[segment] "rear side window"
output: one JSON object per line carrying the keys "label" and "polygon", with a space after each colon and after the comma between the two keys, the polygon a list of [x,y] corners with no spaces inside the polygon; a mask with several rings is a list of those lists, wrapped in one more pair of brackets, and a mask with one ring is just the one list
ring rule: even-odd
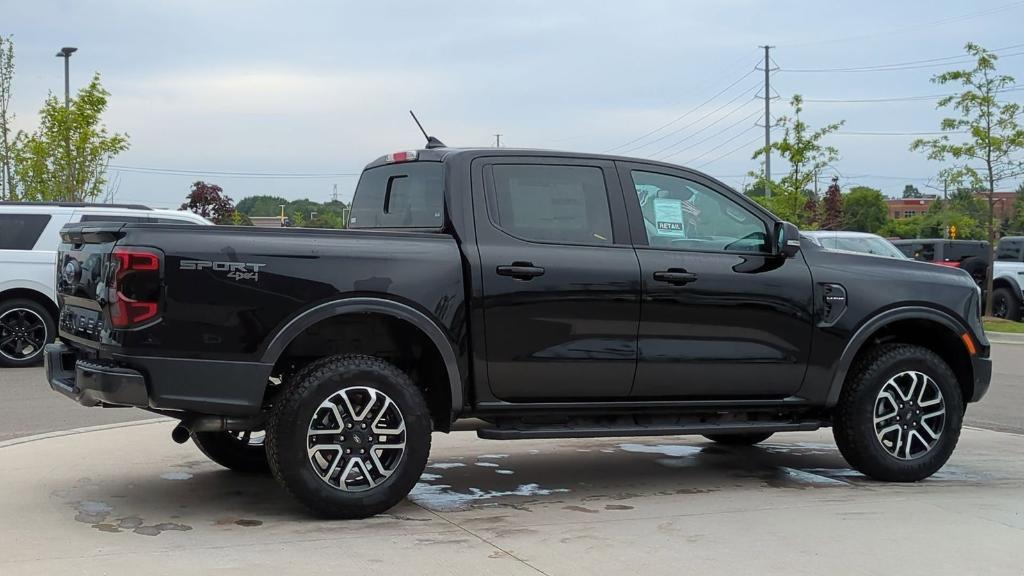
{"label": "rear side window", "polygon": [[1021,252],[1024,241],[1018,240],[1003,240],[997,244],[996,260],[1003,261],[1021,261]]}
{"label": "rear side window", "polygon": [[0,249],[27,250],[32,249],[50,220],[50,215],[38,214],[0,214]]}
{"label": "rear side window", "polygon": [[599,167],[575,166],[497,164],[492,166],[493,196],[490,208],[492,221],[500,228],[512,235],[527,240],[560,243],[591,244],[611,244],[613,239],[610,210],[603,172]]}
{"label": "rear side window", "polygon": [[440,228],[443,224],[443,165],[438,162],[409,162],[372,168],[363,172],[354,195],[349,223],[349,228]]}
{"label": "rear side window", "polygon": [[985,258],[987,254],[987,247],[985,243],[951,243],[944,244],[943,259],[947,261],[960,262],[971,257],[980,257]]}
{"label": "rear side window", "polygon": [[912,259],[920,261],[931,262],[935,260],[935,243],[924,243],[914,242],[916,243],[900,244],[898,247],[902,252]]}
{"label": "rear side window", "polygon": [[127,216],[112,214],[86,214],[81,216],[80,222],[105,222],[128,223],[136,223],[149,222],[148,217]]}

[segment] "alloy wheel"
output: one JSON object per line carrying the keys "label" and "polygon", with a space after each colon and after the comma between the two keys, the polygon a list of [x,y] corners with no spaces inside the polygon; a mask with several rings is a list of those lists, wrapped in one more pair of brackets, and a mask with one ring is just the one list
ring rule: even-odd
{"label": "alloy wheel", "polygon": [[346,388],[334,393],[320,404],[310,421],[307,434],[307,451],[309,463],[323,481],[335,489],[351,492],[370,490],[385,480],[397,469],[405,451],[406,436],[404,419],[398,405],[388,396],[375,388],[358,386]]}
{"label": "alloy wheel", "polygon": [[48,338],[46,323],[38,313],[28,308],[13,308],[0,315],[0,354],[14,361],[24,361],[40,353]]}
{"label": "alloy wheel", "polygon": [[901,460],[911,460],[921,457],[932,449],[941,437],[946,423],[945,402],[941,390],[933,379],[924,373],[913,371],[904,371],[892,377],[883,385],[876,398],[874,409],[874,425],[878,441],[889,454]]}

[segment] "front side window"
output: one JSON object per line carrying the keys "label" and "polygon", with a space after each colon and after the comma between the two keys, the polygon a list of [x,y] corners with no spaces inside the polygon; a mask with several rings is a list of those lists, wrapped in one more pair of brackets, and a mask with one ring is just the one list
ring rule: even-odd
{"label": "front side window", "polygon": [[631,174],[643,217],[649,246],[686,250],[707,251],[736,251],[769,252],[769,237],[765,223],[752,212],[713,189],[688,179],[664,174],[635,170]]}
{"label": "front side window", "polygon": [[1016,262],[1021,260],[1021,250],[1024,245],[1024,241],[1015,241],[1003,240],[997,245],[996,260],[1003,261],[1012,261]]}
{"label": "front side window", "polygon": [[441,163],[424,161],[393,164],[372,168],[364,171],[357,186],[352,203],[352,209],[348,225],[354,229],[379,228],[439,228],[443,226],[444,197],[443,176],[443,167]]}
{"label": "front side window", "polygon": [[50,215],[40,214],[0,214],[0,249],[23,250],[31,250],[34,246],[42,232],[50,220]]}
{"label": "front side window", "polygon": [[512,235],[525,240],[559,243],[586,244],[611,244],[613,240],[609,202],[602,168],[581,166],[497,164],[491,167],[494,185],[491,219],[498,227]]}

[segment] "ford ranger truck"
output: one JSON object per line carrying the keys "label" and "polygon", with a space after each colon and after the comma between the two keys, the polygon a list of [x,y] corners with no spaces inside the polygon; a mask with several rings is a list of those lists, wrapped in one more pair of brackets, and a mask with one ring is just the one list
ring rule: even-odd
{"label": "ford ranger truck", "polygon": [[86,406],[132,406],[179,419],[172,439],[193,442],[213,461],[240,472],[270,470],[287,491],[320,516],[366,518],[400,503],[424,471],[433,432],[449,432],[460,419],[476,419],[479,437],[503,440],[696,434],[724,444],[753,445],[777,433],[832,427],[838,447],[851,466],[873,479],[897,482],[920,481],[942,468],[956,446],[967,405],[985,395],[991,376],[990,347],[981,324],[979,288],[963,270],[870,255],[823,250],[751,200],[701,172],[651,160],[552,151],[431,147],[381,156],[366,167],[357,185],[347,230],[97,223],[68,224],[61,232],[56,281],[60,341],[45,348],[47,382],[53,389]]}

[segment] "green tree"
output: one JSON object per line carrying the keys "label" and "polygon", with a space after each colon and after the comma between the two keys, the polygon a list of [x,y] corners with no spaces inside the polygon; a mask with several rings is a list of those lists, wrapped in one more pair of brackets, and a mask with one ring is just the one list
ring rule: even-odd
{"label": "green tree", "polygon": [[[993,251],[996,243],[996,225],[994,215],[995,198],[994,193],[1001,182],[1019,175],[1022,167],[1021,154],[1024,150],[1024,131],[1017,122],[1021,109],[1019,104],[1001,101],[999,96],[1016,85],[1013,77],[998,74],[996,70],[997,55],[976,44],[968,43],[965,47],[966,53],[976,61],[972,69],[948,71],[933,77],[932,82],[942,85],[959,84],[962,92],[939,99],[937,108],[950,108],[957,116],[942,119],[941,128],[946,134],[934,139],[917,139],[911,145],[911,149],[926,152],[929,159],[952,163],[939,173],[951,182],[975,190],[987,190],[988,208],[985,218],[986,236]],[[990,266],[986,276],[987,294],[985,312],[990,315],[992,308],[992,270]]]}
{"label": "green tree", "polygon": [[1018,187],[1016,191],[1016,195],[1013,206],[1013,213],[1009,220],[1006,233],[1012,235],[1024,235],[1024,181]]}
{"label": "green tree", "polygon": [[864,186],[854,186],[850,190],[843,199],[843,229],[847,230],[877,233],[887,224],[888,210],[885,199],[880,190]]}
{"label": "green tree", "polygon": [[[843,122],[829,124],[817,129],[812,129],[800,118],[803,111],[803,98],[799,95],[794,95],[790,102],[793,112],[792,116],[783,116],[777,120],[776,125],[784,129],[783,137],[769,146],[789,165],[789,172],[777,182],[767,183],[772,196],[758,200],[776,215],[799,226],[810,224],[812,219],[803,209],[817,173],[839,157],[838,148],[821,143],[824,137],[838,130]],[[770,149],[760,148],[752,154],[754,159],[764,156]]]}
{"label": "green tree", "polygon": [[106,168],[111,158],[128,149],[128,136],[124,134],[109,134],[101,118],[107,107],[109,94],[101,85],[99,74],[95,74],[90,83],[79,91],[67,108],[51,92],[40,112],[40,127],[32,134],[19,133],[14,148],[14,171],[19,193],[23,200],[42,200],[85,201],[94,199],[101,193],[106,182]]}
{"label": "green tree", "polygon": [[6,38],[0,36],[0,200],[16,200],[15,184],[13,178],[13,136],[11,132],[11,125],[14,119],[14,114],[9,109],[14,69],[14,47],[10,35]]}
{"label": "green tree", "polygon": [[201,216],[217,224],[241,224],[240,220],[235,217],[236,211],[231,198],[224,194],[223,190],[219,185],[197,181],[193,183],[185,202],[180,206],[179,210],[188,210]]}
{"label": "green tree", "polygon": [[918,199],[923,197],[923,195],[917,187],[911,184],[906,184],[903,190],[902,194],[902,198],[909,199]]}
{"label": "green tree", "polygon": [[282,197],[266,195],[257,195],[243,198],[236,204],[236,210],[248,216],[268,217],[275,216],[280,216],[281,210],[280,205],[288,206],[289,201]]}

